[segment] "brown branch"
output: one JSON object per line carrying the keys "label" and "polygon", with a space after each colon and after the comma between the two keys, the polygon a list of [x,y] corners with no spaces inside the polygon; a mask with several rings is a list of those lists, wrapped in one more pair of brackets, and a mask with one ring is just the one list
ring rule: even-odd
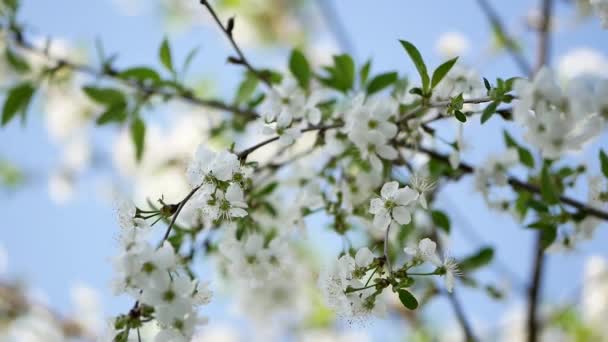
{"label": "brown branch", "polygon": [[537,64],[535,70],[536,71],[540,70],[543,66],[547,64],[550,51],[550,36],[549,34],[551,22],[552,2],[551,0],[542,0],[541,17],[541,21],[538,30],[539,41],[538,46],[538,57]]}
{"label": "brown branch", "polygon": [[[246,160],[247,156],[256,150],[279,139],[281,136],[275,136],[243,150],[237,153],[238,158],[241,160]],[[315,126],[310,126],[301,130],[302,133],[307,132],[314,131],[318,131],[316,130],[323,131],[343,127],[343,123],[333,123],[335,124]]]}
{"label": "brown branch", "polygon": [[[559,199],[561,202],[575,208],[584,213],[608,221],[608,212],[603,211],[590,206],[584,203],[566,196],[562,195]],[[508,183],[514,188],[527,191],[536,194],[540,194],[541,190],[537,185],[531,184],[510,176],[508,179]],[[417,151],[426,154],[436,160],[449,164],[449,157],[433,150],[419,146]],[[459,170],[465,173],[470,174],[475,172],[475,168],[469,164],[461,162],[458,167]]]}
{"label": "brown branch", "polygon": [[518,66],[521,72],[525,75],[529,75],[532,70],[531,66],[517,46],[517,44],[513,38],[509,36],[500,18],[494,8],[489,4],[488,0],[476,0],[481,9],[484,13],[493,28],[504,42],[504,44],[508,52]]}
{"label": "brown branch", "polygon": [[107,65],[102,69],[98,69],[92,66],[75,62],[65,58],[54,56],[47,49],[37,47],[29,41],[25,39],[23,32],[18,31],[6,36],[17,47],[23,50],[33,53],[57,64],[57,68],[66,68],[96,78],[105,78],[110,79],[135,90],[143,94],[171,98],[176,98],[188,103],[198,106],[231,112],[240,115],[254,119],[261,116],[253,110],[241,108],[216,100],[197,97],[192,90],[186,89],[179,91],[171,91],[161,87],[150,85],[146,85],[140,82],[126,79],[121,77],[119,71]]}
{"label": "brown branch", "polygon": [[472,328],[467,318],[463,309],[462,305],[454,292],[451,293],[447,292],[446,294],[451,305],[454,311],[465,336],[465,341],[470,342],[478,341],[473,333]]}
{"label": "brown branch", "polygon": [[534,254],[533,265],[531,275],[531,283],[529,288],[528,297],[527,326],[527,342],[534,342],[538,341],[540,330],[537,310],[540,302],[540,297],[542,286],[542,279],[545,261],[544,251],[542,244],[541,233],[539,232],[536,237],[536,240],[534,246]]}
{"label": "brown branch", "polygon": [[[542,231],[536,232],[536,240],[533,252],[534,255],[530,286],[528,296],[527,329],[527,342],[534,342],[538,341],[540,333],[540,328],[538,318],[538,308],[541,300],[543,269],[544,271],[545,260],[542,236]],[[553,4],[551,0],[542,0],[542,16],[540,26],[538,32],[539,37],[537,62],[535,73],[548,63],[549,56],[550,42],[549,28],[551,20]]]}
{"label": "brown branch", "polygon": [[232,17],[229,21],[229,23],[233,23],[226,26],[224,25],[211,5],[208,0],[200,0],[200,4],[204,6],[208,11],[211,15],[216,23],[227,37],[238,56],[237,58],[232,57],[228,59],[233,63],[243,65],[246,69],[257,77],[261,81],[265,83],[268,87],[272,88],[272,85],[268,77],[259,70],[253,67],[251,63],[249,62],[239,46],[236,42],[232,34],[234,22]]}

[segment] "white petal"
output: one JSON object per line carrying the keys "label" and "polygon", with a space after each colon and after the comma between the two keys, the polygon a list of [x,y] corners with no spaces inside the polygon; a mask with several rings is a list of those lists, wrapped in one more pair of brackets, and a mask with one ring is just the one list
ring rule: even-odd
{"label": "white petal", "polygon": [[358,267],[366,267],[373,262],[375,256],[374,255],[367,247],[362,247],[364,248],[359,249],[356,254],[355,257],[355,261]]}
{"label": "white petal", "polygon": [[418,192],[412,189],[408,186],[406,186],[403,188],[398,190],[395,195],[395,200],[398,204],[403,205],[407,205],[418,198],[419,194]]}
{"label": "white petal", "polygon": [[373,198],[370,203],[370,207],[369,212],[373,214],[375,214],[385,207],[385,204],[383,200],[379,198]]}
{"label": "white petal", "polygon": [[242,190],[239,185],[235,183],[231,183],[228,187],[226,192],[225,197],[229,202],[243,202],[244,195]]}
{"label": "white petal", "polygon": [[392,210],[393,218],[400,224],[407,224],[411,222],[411,215],[410,211],[407,207],[401,206],[397,206]]}
{"label": "white petal", "polygon": [[377,145],[376,150],[377,154],[383,158],[389,160],[393,160],[397,158],[398,154],[397,150],[391,146],[387,145]]}
{"label": "white petal", "polygon": [[385,183],[382,188],[381,191],[381,196],[386,199],[392,199],[395,195],[396,194],[399,187],[399,183],[396,181],[390,181],[392,182]]}
{"label": "white petal", "polygon": [[230,216],[233,217],[244,217],[248,215],[247,211],[241,208],[235,207],[236,208],[231,208],[229,211]]}
{"label": "white petal", "polygon": [[386,229],[390,223],[391,221],[390,215],[386,212],[382,213],[381,211],[381,213],[377,213],[374,217],[373,221],[373,225],[377,228],[382,229]]}

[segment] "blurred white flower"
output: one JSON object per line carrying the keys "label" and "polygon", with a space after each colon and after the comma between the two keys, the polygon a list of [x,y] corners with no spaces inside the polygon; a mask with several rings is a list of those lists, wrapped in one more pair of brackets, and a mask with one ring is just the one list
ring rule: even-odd
{"label": "blurred white flower", "polygon": [[590,48],[583,47],[581,48],[576,48],[569,51],[559,58],[557,70],[561,79],[568,80],[581,76],[600,77],[608,77],[608,59],[598,51]]}
{"label": "blurred white flower", "polygon": [[445,58],[452,58],[465,55],[468,51],[470,47],[470,41],[466,36],[459,32],[444,32],[439,38],[436,44],[435,48],[439,55]]}

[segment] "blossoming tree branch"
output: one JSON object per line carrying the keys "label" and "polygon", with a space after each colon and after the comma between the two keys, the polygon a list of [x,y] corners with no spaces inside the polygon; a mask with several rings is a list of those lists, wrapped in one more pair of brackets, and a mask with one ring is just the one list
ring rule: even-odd
{"label": "blossoming tree branch", "polygon": [[[220,145],[202,139],[181,169],[189,187],[178,202],[149,197],[145,206],[137,205],[126,196],[116,198],[119,237],[112,263],[115,271],[113,292],[132,298],[132,306],[112,319],[107,338],[114,341],[142,340],[140,330],[147,325],[157,325],[156,341],[188,341],[207,320],[204,307],[213,299],[208,285],[219,280],[213,275],[195,270],[200,257],[212,259],[220,277],[234,284],[236,299],[268,315],[306,305],[299,293],[312,303],[319,294],[324,305],[345,321],[358,321],[390,311],[416,313],[437,295],[448,298],[467,341],[479,339],[456,294],[459,285],[485,290],[491,298],[502,296],[496,287],[476,281],[475,272],[494,263],[494,249],[486,245],[463,256],[451,255],[446,244],[451,232],[451,211],[438,209],[435,201],[444,185],[470,177],[491,211],[508,212],[536,238],[532,273],[523,290],[528,302],[526,333],[530,342],[539,339],[543,321],[539,307],[544,254],[548,248],[569,247],[593,238],[595,229],[608,219],[608,154],[601,149],[597,159],[598,169],[571,162],[567,154],[582,150],[604,132],[608,119],[608,79],[581,77],[562,85],[548,62],[553,1],[543,0],[538,33],[537,61],[526,61],[487,2],[478,1],[523,73],[489,80],[455,58],[430,66],[414,43],[405,39],[394,42],[403,49],[403,67],[413,66],[417,73],[409,76],[395,71],[374,74],[371,62],[359,63],[348,54],[334,55],[331,63],[315,69],[301,50],[293,48],[282,72],[253,65],[236,35],[239,18],[221,18],[211,1],[197,0],[196,9],[209,15],[234,52],[225,58],[230,66],[243,69],[244,76],[232,100],[206,97],[184,81],[193,53],[180,65],[173,55],[169,40],[163,40],[157,54],[163,70],[142,66],[121,68],[100,48],[98,64],[89,63],[68,52],[56,50],[52,39],[40,40],[21,19],[17,0],[2,0],[1,30],[5,58],[13,83],[6,92],[1,119],[2,126],[25,122],[30,104],[76,88],[86,99],[87,118],[97,126],[127,127],[134,161],[144,163],[151,136],[146,124],[153,109],[171,101],[205,109],[220,118],[210,130]],[[519,140],[506,130],[498,137],[505,147],[477,166],[460,158],[467,145],[463,133],[472,122],[509,121],[524,133]],[[321,269],[304,253],[300,240],[316,215],[326,217],[330,230],[345,242],[340,256]],[[249,127],[258,127],[263,139],[244,146],[238,138]],[[594,0],[590,2],[606,27],[608,16],[608,1]],[[455,139],[443,137],[433,125],[440,120],[455,126]],[[355,230],[366,235],[366,245],[355,248],[347,235]],[[274,146],[276,156],[265,162],[256,161],[255,154]],[[573,190],[581,182],[588,182],[586,198]]]}

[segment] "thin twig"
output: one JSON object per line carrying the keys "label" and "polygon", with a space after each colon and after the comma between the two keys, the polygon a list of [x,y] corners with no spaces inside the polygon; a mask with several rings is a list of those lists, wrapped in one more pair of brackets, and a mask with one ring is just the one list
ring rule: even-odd
{"label": "thin twig", "polygon": [[[275,136],[243,150],[237,153],[238,158],[241,160],[245,160],[249,154],[262,147],[273,142],[278,140],[281,136]],[[326,130],[338,128],[343,127],[343,123],[333,123],[335,124],[315,126],[310,126],[301,130],[302,133],[311,131],[322,130]]]}
{"label": "thin twig", "polygon": [[200,0],[200,3],[206,8],[213,18],[216,23],[220,28],[229,40],[231,44],[238,56],[238,59],[229,59],[234,63],[243,65],[250,72],[255,75],[258,79],[264,83],[270,88],[272,88],[272,85],[269,79],[259,70],[253,67],[251,63],[249,62],[239,46],[236,42],[233,36],[232,32],[232,28],[229,29],[220,19],[215,11],[211,5],[208,0]]}
{"label": "thin twig", "polygon": [[341,20],[338,12],[335,8],[334,0],[316,0],[316,3],[319,8],[325,22],[328,26],[332,34],[342,50],[351,54],[355,54],[355,50],[354,45],[348,34],[346,29]]}
{"label": "thin twig", "polygon": [[467,318],[463,309],[462,305],[454,292],[447,292],[447,296],[453,308],[460,325],[461,325],[466,341],[469,342],[478,341],[473,333],[471,326]]}
{"label": "thin twig", "polygon": [[191,190],[185,198],[181,201],[179,203],[170,223],[167,228],[162,240],[161,239],[160,245],[162,245],[167,239],[178,217],[178,216],[185,205],[190,199],[198,190],[200,187],[200,185]]}
{"label": "thin twig", "polygon": [[504,42],[505,47],[524,75],[529,75],[532,70],[531,66],[517,46],[517,44],[513,38],[509,36],[500,18],[495,10],[487,0],[477,0],[477,2],[489,21],[494,30],[500,35]]}

